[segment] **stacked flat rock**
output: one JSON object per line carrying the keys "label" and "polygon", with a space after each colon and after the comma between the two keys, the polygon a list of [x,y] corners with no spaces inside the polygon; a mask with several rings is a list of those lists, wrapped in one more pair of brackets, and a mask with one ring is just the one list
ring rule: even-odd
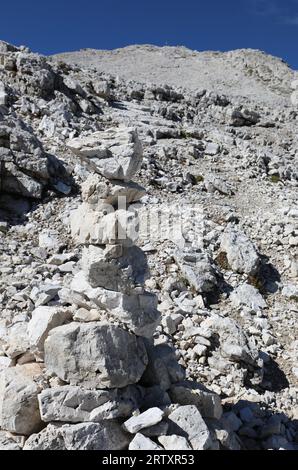
{"label": "stacked flat rock", "polygon": [[76,242],[83,245],[81,266],[82,270],[75,275],[71,285],[72,303],[82,310],[74,318],[78,320],[51,330],[45,342],[45,361],[47,369],[67,383],[96,389],[121,388],[138,382],[143,374],[147,365],[148,359],[143,337],[151,338],[161,318],[157,309],[157,299],[155,295],[145,291],[144,284],[149,275],[146,257],[141,249],[134,245],[138,235],[136,213],[127,205],[137,200],[144,194],[144,189],[135,183],[129,181],[139,168],[142,160],[142,147],[136,132],[132,129],[122,127],[93,134],[88,137],[77,138],[70,141],[67,146],[91,165],[92,173],[82,186],[83,204],[72,214],[71,223],[72,234]]}

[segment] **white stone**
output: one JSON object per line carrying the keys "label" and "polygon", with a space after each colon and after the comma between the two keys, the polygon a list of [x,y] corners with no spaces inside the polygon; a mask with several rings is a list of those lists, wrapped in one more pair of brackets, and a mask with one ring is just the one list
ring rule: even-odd
{"label": "white stone", "polygon": [[132,391],[128,388],[116,390],[86,390],[76,386],[71,386],[65,385],[43,390],[38,396],[41,417],[44,422],[50,422],[55,421],[75,423],[82,422],[96,422],[107,419],[112,419],[129,416],[133,410],[137,405]]}
{"label": "white stone", "polygon": [[182,275],[195,290],[200,293],[203,292],[208,292],[214,289],[217,284],[216,274],[214,269],[208,256],[204,253],[193,251],[189,252],[185,250],[184,252],[178,251],[174,253],[174,258],[178,265]]}
{"label": "white stone", "polygon": [[82,185],[82,197],[84,202],[99,207],[104,204],[114,205],[127,204],[137,201],[143,197],[146,192],[144,188],[138,184],[133,182],[128,182],[117,180],[108,180],[97,174],[91,174]]}
{"label": "white stone", "polygon": [[57,248],[59,245],[58,233],[53,230],[43,230],[39,235],[39,246],[43,248],[49,248],[47,249]]}
{"label": "white stone", "polygon": [[71,319],[71,312],[67,308],[51,307],[41,306],[33,310],[31,319],[28,324],[28,335],[31,352],[33,353],[38,361],[43,361],[44,351],[44,342],[50,330],[65,323],[66,321]]}
{"label": "white stone", "polygon": [[14,433],[28,435],[39,430],[42,424],[39,409],[37,396],[41,389],[35,379],[41,375],[42,371],[38,364],[26,364],[26,365],[11,367],[5,370],[0,373],[0,424],[1,428]]}
{"label": "white stone", "polygon": [[86,423],[58,425],[50,424],[44,429],[40,433],[31,435],[25,443],[24,450],[121,450],[126,448],[129,442],[127,436],[116,422],[110,421],[105,421],[101,423]]}
{"label": "white stone", "polygon": [[90,164],[91,168],[95,171],[110,179],[118,179],[126,181],[130,180],[140,168],[142,161],[142,146],[139,140],[136,130],[132,128],[128,128],[123,125],[117,128],[113,128],[103,131],[99,131],[85,137],[78,137],[67,142],[67,146],[74,153]]}
{"label": "white stone", "polygon": [[161,409],[155,407],[149,409],[142,413],[136,416],[133,416],[123,423],[123,428],[130,433],[134,434],[143,429],[154,425],[158,423],[163,419],[164,413]]}
{"label": "white stone", "polygon": [[234,307],[238,307],[243,305],[249,307],[253,311],[257,311],[262,309],[266,307],[266,303],[262,296],[256,288],[249,284],[245,283],[236,288],[230,295],[230,299]]}
{"label": "white stone", "polygon": [[153,441],[150,438],[146,437],[140,433],[137,433],[129,445],[129,450],[152,450],[150,451],[158,450],[162,450],[162,447],[157,444]]}
{"label": "white stone", "polygon": [[229,226],[222,235],[221,240],[221,250],[226,253],[228,264],[234,271],[250,275],[254,275],[258,271],[260,260],[258,254],[254,245],[248,237],[242,232],[231,226]]}
{"label": "white stone", "polygon": [[176,435],[171,435],[169,436],[162,436],[158,437],[158,441],[161,443],[165,450],[192,450],[192,448],[185,437],[180,436]]}
{"label": "white stone", "polygon": [[196,407],[192,405],[188,405],[184,406],[180,406],[169,415],[170,425],[170,430],[173,431],[173,434],[177,434],[187,438],[191,445],[194,450],[205,450],[209,449],[212,445],[211,435],[200,413]]}
{"label": "white stone", "polygon": [[75,210],[71,214],[70,220],[71,226],[71,234],[75,241],[80,244],[92,244],[96,245],[111,244],[121,244],[124,246],[131,246],[138,238],[138,218],[135,212],[131,210],[119,210],[115,211],[111,205],[97,209],[87,203],[83,203]]}
{"label": "white stone", "polygon": [[87,281],[83,272],[79,272],[75,276],[71,284],[71,288],[73,292],[83,295],[97,306],[103,311],[107,312],[110,317],[119,322],[125,324],[128,329],[138,336],[151,337],[159,323],[160,315],[157,309],[157,299],[156,295],[145,291],[138,293],[129,295],[102,288],[92,288]]}

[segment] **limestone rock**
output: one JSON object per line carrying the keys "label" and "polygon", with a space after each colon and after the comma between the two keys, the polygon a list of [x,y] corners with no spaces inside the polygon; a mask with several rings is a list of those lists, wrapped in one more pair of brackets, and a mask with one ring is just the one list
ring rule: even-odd
{"label": "limestone rock", "polygon": [[158,440],[166,450],[192,450],[192,448],[185,437],[180,436],[176,435],[171,435],[169,436],[159,436]]}
{"label": "limestone rock", "polygon": [[158,423],[163,419],[164,413],[161,409],[155,407],[149,409],[142,413],[136,416],[133,416],[123,423],[123,428],[127,431],[132,434],[136,433],[144,428],[147,428],[154,425]]}
{"label": "limestone rock", "polygon": [[84,202],[77,209],[72,212],[70,221],[71,225],[71,233],[76,242],[80,244],[92,244],[96,245],[113,244],[121,244],[125,246],[131,246],[138,238],[138,219],[134,211],[119,210],[115,211],[111,205],[105,205],[97,209]]}
{"label": "limestone rock", "polygon": [[4,431],[0,431],[0,451],[9,450],[21,450],[21,448],[16,441],[17,440],[14,440],[10,434]]}
{"label": "limestone rock", "polygon": [[118,245],[102,247],[92,246],[83,249],[82,256],[82,268],[87,280],[92,287],[102,287],[114,291],[128,293],[137,285],[143,285],[145,281],[149,276],[148,266],[144,252],[139,248],[135,246],[126,248]]}
{"label": "limestone rock", "polygon": [[147,364],[147,354],[142,340],[118,327],[101,322],[79,323],[74,322],[51,330],[44,346],[45,352],[45,364],[49,372],[55,374],[61,379],[73,385],[82,385],[87,388],[120,388],[137,382],[142,375]]}
{"label": "limestone rock", "polygon": [[211,447],[212,445],[211,435],[200,413],[196,407],[192,405],[187,405],[185,406],[180,406],[169,415],[170,424],[170,428],[173,434],[177,434],[180,435],[188,440],[194,450],[205,450]]}
{"label": "limestone rock", "polygon": [[28,435],[39,430],[42,424],[40,416],[37,396],[41,389],[40,385],[35,381],[41,374],[41,369],[36,363],[8,368],[0,373],[0,424],[1,428],[14,433]]}
{"label": "limestone rock", "polygon": [[220,350],[222,356],[234,362],[242,362],[256,367],[259,354],[257,349],[239,325],[231,318],[223,318],[216,315],[207,319],[201,323],[201,327],[209,328],[219,336]]}
{"label": "limestone rock", "polygon": [[229,266],[236,272],[243,273],[250,275],[255,275],[258,270],[260,261],[258,254],[255,247],[249,238],[242,232],[232,227],[229,227],[223,234],[221,240],[221,250],[226,253]]}
{"label": "limestone rock", "polygon": [[96,422],[107,419],[112,419],[129,416],[132,411],[138,407],[138,398],[137,391],[129,387],[119,390],[85,390],[79,387],[66,385],[43,390],[38,396],[40,411],[42,420],[46,422],[56,421],[73,423],[86,422]]}
{"label": "limestone rock", "polygon": [[82,195],[83,201],[89,204],[99,206],[99,207],[104,204],[109,204],[113,206],[118,206],[120,202],[125,205],[140,200],[145,194],[145,189],[137,183],[118,180],[108,180],[97,174],[91,174],[82,185]]}
{"label": "limestone rock", "polygon": [[162,447],[157,444],[149,438],[140,433],[137,433],[129,445],[129,450],[135,450],[133,451],[140,450],[152,450],[150,451],[158,450],[162,450]]}
{"label": "limestone rock", "polygon": [[151,342],[147,340],[146,345],[149,361],[148,366],[142,378],[142,382],[147,386],[159,385],[164,390],[168,390],[171,386],[172,383],[183,381],[185,377],[185,373],[183,369],[176,359],[175,352],[173,348],[166,344],[162,344],[154,346]]}
{"label": "limestone rock", "polygon": [[35,356],[38,361],[43,360],[44,352],[44,342],[50,330],[65,323],[66,321],[71,319],[71,315],[70,310],[56,307],[48,307],[42,306],[36,308],[32,313],[32,317],[28,325],[28,335],[30,346],[31,351]]}
{"label": "limestone rock", "polygon": [[203,253],[194,251],[190,252],[186,251],[182,252],[177,251],[174,255],[175,260],[179,266],[182,276],[186,279],[190,286],[194,288],[198,293],[202,293],[211,291],[217,285],[217,281],[214,268],[211,264],[210,259]]}
{"label": "limestone rock", "polygon": [[238,307],[243,305],[249,307],[251,310],[256,311],[260,310],[266,307],[266,303],[262,296],[256,288],[249,284],[246,283],[239,286],[231,293],[230,298],[233,306]]}
{"label": "limestone rock", "polygon": [[101,423],[86,423],[58,425],[49,424],[46,428],[39,433],[31,435],[25,443],[24,450],[122,450],[128,445],[129,441],[126,435],[118,423],[111,421],[104,421]]}
{"label": "limestone rock", "polygon": [[71,285],[72,292],[83,295],[103,311],[107,312],[110,318],[122,323],[135,334],[139,336],[150,337],[152,336],[160,320],[160,315],[157,309],[157,299],[155,295],[145,291],[141,293],[133,294],[129,295],[101,288],[92,288],[87,282],[83,272],[78,272],[74,278]]}
{"label": "limestone rock", "polygon": [[198,409],[203,417],[210,418],[220,419],[222,415],[222,407],[220,397],[216,394],[210,391],[203,386],[195,382],[187,381],[179,383],[173,384],[169,390],[169,394],[173,403],[177,403],[181,405],[195,405]]}
{"label": "limestone rock", "polygon": [[99,131],[86,137],[79,137],[68,141],[67,146],[74,154],[79,156],[89,164],[93,170],[110,179],[118,179],[126,181],[132,179],[135,174],[139,169],[142,162],[142,146],[139,140],[137,133],[134,129],[122,126],[118,128],[112,128],[105,131]]}

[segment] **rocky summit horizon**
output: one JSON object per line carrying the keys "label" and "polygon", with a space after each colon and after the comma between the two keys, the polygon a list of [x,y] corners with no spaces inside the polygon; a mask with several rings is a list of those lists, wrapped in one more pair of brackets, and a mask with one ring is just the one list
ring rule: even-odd
{"label": "rocky summit horizon", "polygon": [[200,52],[181,47],[138,45],[106,51],[87,49],[47,57],[0,40],[0,450],[298,450],[298,332],[296,327],[298,308],[298,73],[281,60],[257,50],[243,49],[227,52]]}

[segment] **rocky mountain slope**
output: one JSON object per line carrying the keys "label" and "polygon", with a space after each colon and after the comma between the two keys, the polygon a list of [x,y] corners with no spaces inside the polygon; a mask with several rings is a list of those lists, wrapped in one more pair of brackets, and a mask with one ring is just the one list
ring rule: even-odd
{"label": "rocky mountain slope", "polygon": [[47,58],[0,41],[0,372],[0,448],[7,449],[297,449],[298,437],[297,369],[298,335],[296,324],[298,312],[298,144],[297,139],[298,111],[292,87],[296,75],[280,60],[256,51],[210,52],[198,53],[182,48],[134,46],[114,51],[83,51]]}
{"label": "rocky mountain slope", "polygon": [[161,47],[149,45],[136,45],[113,50],[99,50],[87,49],[59,54],[54,57],[70,64],[76,64],[82,67],[91,67],[100,72],[107,72],[126,80],[134,79],[139,82],[160,85],[166,84],[175,87],[184,87],[193,92],[205,88],[216,93],[249,98],[272,105],[277,104],[286,104],[289,98],[293,76],[293,72],[286,63],[276,57],[270,56],[260,51],[248,49],[237,50],[224,53],[211,51],[201,52],[191,50],[184,47]]}

